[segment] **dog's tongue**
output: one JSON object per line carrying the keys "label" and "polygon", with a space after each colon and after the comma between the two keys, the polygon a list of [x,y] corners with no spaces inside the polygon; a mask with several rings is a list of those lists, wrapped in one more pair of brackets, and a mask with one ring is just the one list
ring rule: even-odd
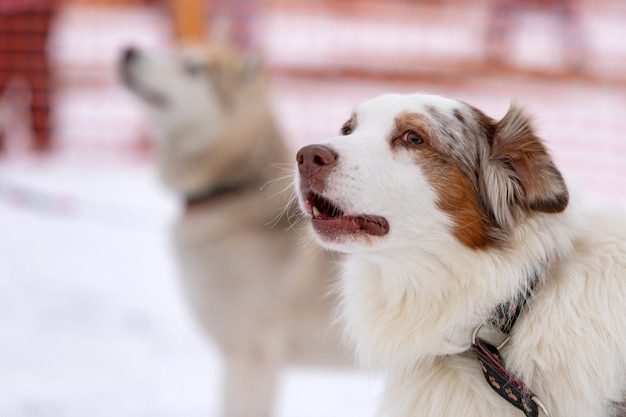
{"label": "dog's tongue", "polygon": [[344,216],[327,219],[312,218],[312,223],[314,230],[319,234],[329,238],[337,237],[364,232],[373,236],[382,236],[389,232],[388,222],[384,218],[377,216],[366,215],[357,217],[349,216]]}

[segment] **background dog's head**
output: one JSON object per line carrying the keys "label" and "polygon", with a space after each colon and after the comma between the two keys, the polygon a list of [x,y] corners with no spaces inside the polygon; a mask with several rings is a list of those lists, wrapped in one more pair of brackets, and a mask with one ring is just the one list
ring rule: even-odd
{"label": "background dog's head", "polygon": [[172,134],[181,129],[188,130],[199,130],[205,133],[218,132],[222,123],[228,122],[227,118],[229,107],[235,106],[238,100],[255,98],[254,94],[264,79],[259,58],[256,54],[245,55],[239,53],[226,42],[213,42],[199,45],[188,45],[172,51],[148,53],[132,47],[124,50],[119,69],[123,83],[144,102],[160,136]]}
{"label": "background dog's head", "polygon": [[341,129],[341,135],[319,144],[304,147],[297,154],[298,169],[296,183],[302,209],[311,216],[314,233],[322,245],[342,251],[350,251],[384,247],[436,247],[453,239],[470,248],[477,249],[506,244],[512,230],[527,215],[562,212],[568,204],[568,191],[561,175],[535,131],[530,118],[522,108],[513,104],[502,120],[495,121],[473,107],[461,102],[433,95],[415,94],[411,95],[384,95],[361,104]]}
{"label": "background dog's head", "polygon": [[[264,154],[277,153],[278,137],[271,110],[265,75],[259,53],[241,53],[226,41],[213,41],[205,44],[185,46],[164,53],[147,53],[131,47],[125,51],[120,62],[120,72],[123,82],[144,103],[153,124],[157,140],[155,146],[162,178],[173,190],[185,194],[194,194],[208,188],[235,184],[248,181],[260,164]],[[272,162],[284,162],[284,155],[274,155]]]}

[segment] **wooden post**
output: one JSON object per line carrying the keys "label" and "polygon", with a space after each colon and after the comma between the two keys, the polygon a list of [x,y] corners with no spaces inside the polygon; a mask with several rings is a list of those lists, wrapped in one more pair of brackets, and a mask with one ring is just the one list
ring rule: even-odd
{"label": "wooden post", "polygon": [[198,42],[204,40],[206,32],[205,23],[206,14],[208,6],[207,5],[208,0],[172,0],[172,12],[174,20],[176,38],[181,42]]}

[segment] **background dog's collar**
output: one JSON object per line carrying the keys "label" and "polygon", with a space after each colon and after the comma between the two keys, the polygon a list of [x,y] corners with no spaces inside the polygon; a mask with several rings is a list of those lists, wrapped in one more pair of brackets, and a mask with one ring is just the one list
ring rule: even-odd
{"label": "background dog's collar", "polygon": [[521,411],[528,417],[537,417],[540,409],[549,417],[547,409],[523,381],[507,369],[503,358],[499,350],[508,340],[509,335],[515,323],[521,314],[523,308],[543,276],[547,267],[547,262],[543,261],[526,282],[524,286],[514,299],[497,307],[487,322],[494,328],[505,335],[505,339],[497,347],[481,339],[478,334],[483,325],[482,323],[474,332],[471,349],[479,361],[484,375],[491,388],[503,398]]}
{"label": "background dog's collar", "polygon": [[[201,191],[184,195],[183,199],[185,210],[190,210],[196,207],[214,200],[220,197],[249,189],[253,187],[251,184],[243,183],[224,183],[206,189]],[[256,188],[256,180],[254,186]]]}

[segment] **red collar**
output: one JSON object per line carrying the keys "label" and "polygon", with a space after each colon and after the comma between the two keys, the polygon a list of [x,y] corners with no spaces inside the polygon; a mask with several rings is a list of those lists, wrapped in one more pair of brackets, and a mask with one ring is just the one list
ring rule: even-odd
{"label": "red collar", "polygon": [[[473,334],[471,350],[476,356],[479,361],[486,380],[492,389],[512,405],[519,409],[528,417],[538,417],[540,408],[547,417],[551,416],[544,405],[523,381],[507,369],[503,358],[499,351],[509,339],[509,335],[515,323],[521,314],[524,306],[536,288],[541,282],[547,268],[547,262],[543,261],[540,266],[530,276],[526,284],[515,298],[505,303],[498,305],[488,320],[477,327]],[[478,335],[479,330],[486,324],[501,333],[504,337],[497,347],[481,339]]]}

